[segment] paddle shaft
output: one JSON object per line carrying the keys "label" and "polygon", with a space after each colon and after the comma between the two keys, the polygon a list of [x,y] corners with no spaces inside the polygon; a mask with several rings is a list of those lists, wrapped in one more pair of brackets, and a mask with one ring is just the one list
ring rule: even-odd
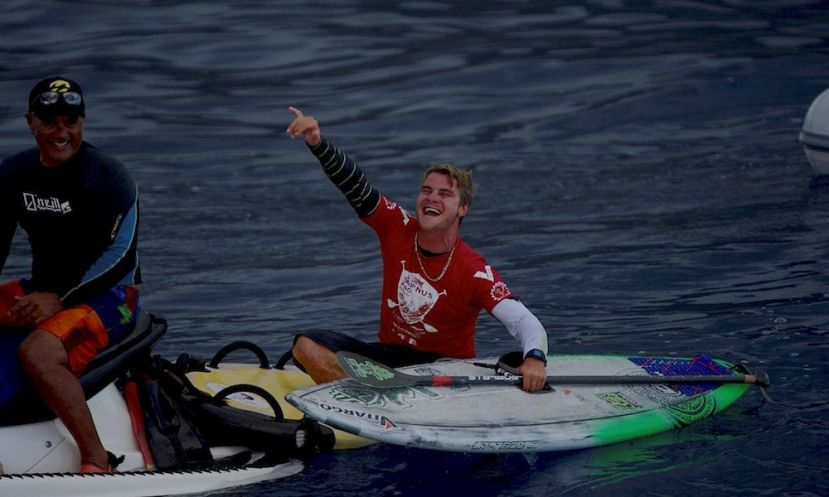
{"label": "paddle shaft", "polygon": [[[727,383],[754,384],[758,382],[755,375],[719,375],[715,376],[705,375],[660,376],[640,375],[618,376],[594,376],[577,375],[573,376],[547,376],[547,385],[599,385],[622,384],[674,384]],[[425,376],[405,375],[412,382],[411,386],[439,386],[497,384],[521,384],[521,377],[517,376]]]}
{"label": "paddle shaft", "polygon": [[[378,388],[392,388],[418,386],[489,385],[520,384],[523,377],[516,375],[502,375],[486,376],[410,375],[394,369],[371,359],[346,351],[340,351],[336,354],[338,362],[347,376],[367,386]],[[728,383],[755,384],[761,387],[769,387],[768,376],[762,370],[756,370],[754,374],[714,375],[670,375],[666,376],[648,375],[576,375],[570,376],[556,375],[547,377],[547,385],[602,385],[625,384],[723,384]]]}

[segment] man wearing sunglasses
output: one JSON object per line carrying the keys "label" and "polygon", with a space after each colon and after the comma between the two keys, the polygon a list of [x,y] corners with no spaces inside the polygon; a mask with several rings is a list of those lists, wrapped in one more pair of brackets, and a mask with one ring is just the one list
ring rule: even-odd
{"label": "man wearing sunglasses", "polygon": [[82,90],[76,82],[63,77],[51,77],[38,82],[30,92],[26,119],[37,146],[8,157],[0,163],[0,273],[9,254],[17,225],[28,235],[32,259],[31,278],[0,283],[0,326],[17,330],[18,342],[2,342],[6,349],[16,347],[21,366],[46,404],[64,423],[79,447],[82,472],[111,471],[113,462],[100,441],[77,377],[101,349],[124,338],[132,328],[136,319],[140,276],[137,251],[138,202],[136,185],[122,164],[84,141],[85,103]]}

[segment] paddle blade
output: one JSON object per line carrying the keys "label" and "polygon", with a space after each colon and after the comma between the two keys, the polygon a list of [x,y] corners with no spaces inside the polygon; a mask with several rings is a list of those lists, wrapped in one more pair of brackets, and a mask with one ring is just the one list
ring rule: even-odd
{"label": "paddle blade", "polygon": [[370,386],[382,388],[409,387],[417,384],[417,377],[407,375],[390,368],[385,365],[354,353],[346,351],[341,351],[336,353],[337,361],[348,377]]}
{"label": "paddle blade", "polygon": [[770,381],[769,377],[765,371],[758,368],[750,375],[745,376],[750,377],[754,380],[752,381],[747,381],[748,383],[752,383],[756,385],[761,388],[766,388],[770,387]]}

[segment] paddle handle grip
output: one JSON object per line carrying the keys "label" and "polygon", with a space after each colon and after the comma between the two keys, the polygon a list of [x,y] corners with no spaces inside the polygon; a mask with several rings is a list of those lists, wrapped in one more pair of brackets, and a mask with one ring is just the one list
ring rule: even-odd
{"label": "paddle handle grip", "polygon": [[519,376],[503,376],[499,375],[487,376],[455,376],[436,375],[432,376],[424,376],[422,377],[412,376],[412,378],[417,378],[417,384],[421,386],[451,386],[481,384],[491,384],[495,385],[504,384],[520,384],[523,378]]}

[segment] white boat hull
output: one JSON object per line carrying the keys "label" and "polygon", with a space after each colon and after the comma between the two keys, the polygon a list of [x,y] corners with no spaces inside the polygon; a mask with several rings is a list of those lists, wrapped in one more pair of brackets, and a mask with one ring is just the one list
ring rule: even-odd
{"label": "white boat hull", "polygon": [[[111,384],[89,400],[90,410],[105,447],[118,456],[125,456],[116,474],[79,475],[80,457],[78,448],[65,426],[58,419],[23,425],[0,428],[0,460],[5,474],[0,477],[0,497],[108,497],[143,497],[206,492],[290,476],[301,471],[304,464],[295,460],[273,464],[253,464],[238,468],[183,471],[148,471],[134,437],[126,403],[115,385]],[[219,447],[210,449],[215,459],[233,456],[247,451],[242,447]],[[262,453],[253,453],[253,458],[261,457]]]}
{"label": "white boat hull", "polygon": [[[80,466],[80,457],[77,445],[61,421],[56,419],[24,425],[0,427],[0,461],[6,473],[53,473],[77,471]],[[113,383],[89,400],[90,409],[98,432],[107,449],[117,455],[125,455],[125,460],[118,469],[129,471],[145,469],[143,458],[133,436],[130,418],[125,401]]]}
{"label": "white boat hull", "polygon": [[53,497],[57,495],[64,497],[144,497],[168,495],[179,495],[212,491],[286,477],[300,472],[303,468],[303,463],[293,460],[288,462],[266,467],[248,467],[230,470],[147,472],[135,472],[87,475],[80,474],[8,475],[0,477],[0,497]]}

